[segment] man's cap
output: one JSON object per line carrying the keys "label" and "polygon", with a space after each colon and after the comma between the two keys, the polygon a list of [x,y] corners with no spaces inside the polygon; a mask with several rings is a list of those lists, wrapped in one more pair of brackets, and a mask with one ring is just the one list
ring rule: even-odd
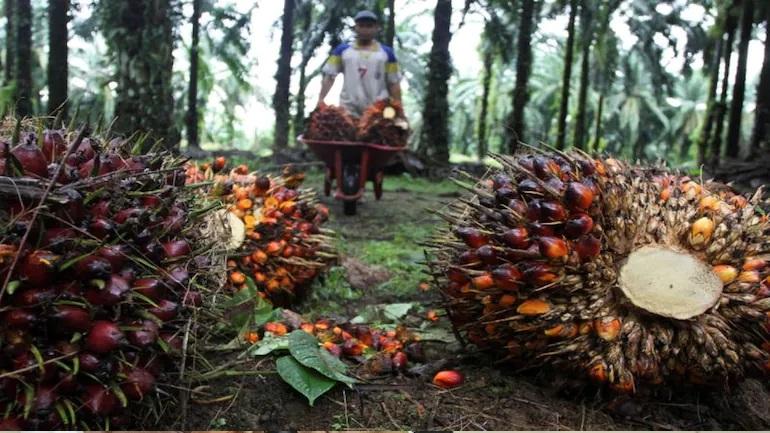
{"label": "man's cap", "polygon": [[363,20],[370,20],[375,22],[379,21],[377,16],[374,12],[367,10],[362,10],[355,15],[354,20],[355,21],[357,22]]}

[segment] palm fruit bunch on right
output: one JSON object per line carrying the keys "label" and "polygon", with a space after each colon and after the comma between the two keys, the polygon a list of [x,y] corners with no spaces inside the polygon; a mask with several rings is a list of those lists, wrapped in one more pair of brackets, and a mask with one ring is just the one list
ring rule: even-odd
{"label": "palm fruit bunch on right", "polygon": [[180,327],[204,298],[198,284],[204,283],[212,258],[200,254],[195,233],[198,213],[195,197],[185,191],[182,161],[166,153],[130,154],[134,142],[61,129],[44,130],[34,120],[17,123],[16,131],[0,130],[0,240],[0,430],[86,429],[125,426],[132,414],[157,402],[159,383],[172,380],[177,369],[176,356],[183,340]]}
{"label": "palm fruit bunch on right", "polygon": [[358,132],[357,130],[358,141],[391,146],[406,146],[410,131],[401,103],[397,102],[392,102],[384,99],[375,102],[365,110],[358,124]]}
{"label": "palm fruit bunch on right", "polygon": [[577,374],[619,392],[633,393],[641,386],[680,384],[724,384],[770,371],[770,268],[767,263],[770,244],[768,220],[760,190],[748,199],[725,185],[693,179],[658,167],[635,166],[612,158],[592,157],[580,152],[545,152],[497,158],[503,167],[483,179],[464,184],[472,194],[450,205],[442,214],[448,224],[427,243],[430,269],[436,285],[446,295],[448,315],[461,335],[481,349],[496,351],[513,364],[530,367],[547,365]]}
{"label": "palm fruit bunch on right", "polygon": [[227,262],[228,272],[228,288],[233,292],[243,290],[249,277],[253,280],[261,296],[277,306],[289,306],[305,296],[312,283],[329,265],[335,256],[330,241],[330,231],[322,229],[321,225],[328,219],[329,211],[327,207],[317,202],[314,191],[300,188],[304,178],[304,174],[287,166],[280,176],[269,176],[250,173],[245,165],[238,166],[225,174],[213,175],[222,171],[226,162],[218,157],[214,162],[187,168],[188,183],[195,183],[208,178],[213,180],[215,184],[209,191],[212,196],[222,201],[226,207],[227,221],[232,234],[231,253]]}
{"label": "palm fruit bunch on right", "polygon": [[357,122],[344,108],[337,106],[324,104],[320,106],[310,114],[307,127],[303,138],[314,140],[325,141],[354,141],[356,137],[356,126]]}

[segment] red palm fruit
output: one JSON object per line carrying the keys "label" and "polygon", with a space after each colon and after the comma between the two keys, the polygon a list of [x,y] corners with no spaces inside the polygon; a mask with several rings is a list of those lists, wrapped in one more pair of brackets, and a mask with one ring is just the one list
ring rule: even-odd
{"label": "red palm fruit", "polygon": [[0,431],[21,431],[26,430],[26,425],[23,419],[9,416],[10,417],[0,419]]}
{"label": "red palm fruit", "polygon": [[20,308],[15,308],[5,312],[3,316],[3,324],[12,328],[27,328],[38,321],[38,315],[28,310]]}
{"label": "red palm fruit", "polygon": [[539,222],[533,222],[528,225],[528,228],[531,236],[555,236],[556,234],[555,230],[553,225],[549,224],[543,224]]}
{"label": "red palm fruit", "polygon": [[161,283],[158,279],[152,278],[142,278],[134,281],[133,285],[132,290],[154,301],[156,301],[163,296],[165,291]]}
{"label": "red palm fruit", "polygon": [[23,280],[27,281],[30,285],[42,287],[49,285],[54,277],[56,264],[60,260],[60,256],[46,250],[36,250],[26,256],[19,269],[19,275]]}
{"label": "red palm fruit", "polygon": [[118,224],[124,224],[130,220],[138,223],[141,217],[146,214],[147,210],[143,208],[127,208],[121,210],[114,215],[113,221]]}
{"label": "red palm fruit", "polygon": [[495,200],[500,204],[507,204],[518,195],[511,185],[497,189],[495,192]]}
{"label": "red palm fruit", "polygon": [[520,194],[528,196],[541,196],[544,191],[542,187],[538,183],[531,179],[525,179],[518,183],[517,189]]}
{"label": "red palm fruit", "polygon": [[483,245],[487,244],[489,240],[488,236],[480,232],[478,229],[470,227],[463,227],[456,229],[457,236],[461,238],[466,244],[472,248],[478,248]]}
{"label": "red palm fruit", "polygon": [[79,364],[82,369],[87,372],[97,372],[102,364],[102,360],[94,354],[86,352],[78,354]]}
{"label": "red palm fruit", "polygon": [[514,265],[506,264],[495,268],[492,272],[492,276],[495,286],[505,290],[513,290],[517,289],[523,275]]}
{"label": "red palm fruit", "polygon": [[102,200],[97,202],[91,207],[90,206],[89,212],[92,217],[96,219],[101,218],[107,218],[110,213],[110,202],[107,200]]}
{"label": "red palm fruit", "polygon": [[342,348],[342,352],[347,356],[353,357],[362,355],[366,346],[362,343],[356,339],[351,339],[344,342]]}
{"label": "red palm fruit", "polygon": [[47,177],[48,173],[47,167],[48,163],[42,151],[36,146],[34,137],[27,137],[11,150],[11,154],[18,160],[23,170],[25,175],[35,175],[41,177]]}
{"label": "red palm fruit", "polygon": [[59,159],[67,150],[67,146],[64,138],[60,131],[56,130],[45,130],[43,138],[42,149],[43,154],[47,162],[50,163]]}
{"label": "red palm fruit", "polygon": [[552,259],[560,259],[565,257],[568,255],[569,251],[567,244],[563,239],[555,237],[542,237],[538,239],[540,251],[543,256]]}
{"label": "red palm fruit", "polygon": [[122,268],[126,260],[128,249],[125,245],[108,245],[110,246],[105,246],[97,250],[97,255],[106,259],[110,263],[112,270],[117,270]]}
{"label": "red palm fruit", "polygon": [[544,201],[540,203],[540,216],[544,221],[551,222],[563,221],[567,218],[568,214],[567,210],[563,206],[557,202],[551,201]]}
{"label": "red palm fruit", "polygon": [[579,182],[570,182],[567,187],[564,197],[564,201],[570,209],[587,210],[593,202],[594,194],[591,188]]}
{"label": "red palm fruit", "polygon": [[164,252],[165,252],[166,258],[171,259],[177,258],[189,255],[191,253],[191,249],[189,243],[185,240],[175,240],[173,241],[169,241],[162,244]]}
{"label": "red palm fruit", "polygon": [[154,209],[160,207],[162,204],[162,200],[158,196],[152,195],[149,195],[141,197],[140,202],[143,207],[148,208]]}
{"label": "red palm fruit", "polygon": [[461,264],[465,264],[478,263],[480,260],[475,250],[470,250],[463,252],[458,258],[458,259]]}
{"label": "red palm fruit", "polygon": [[323,343],[322,347],[328,351],[333,355],[336,357],[340,357],[342,355],[342,351],[341,347],[337,344],[336,344],[331,341],[327,341]]}
{"label": "red palm fruit", "polygon": [[507,207],[517,214],[522,217],[526,216],[527,210],[528,209],[527,205],[523,200],[517,199],[512,199],[507,203]]}
{"label": "red palm fruit", "polygon": [[540,179],[545,180],[551,177],[560,177],[561,173],[561,169],[557,162],[552,159],[541,156],[536,156],[533,161],[533,166],[534,172]]}
{"label": "red palm fruit", "polygon": [[130,285],[125,279],[115,273],[104,283],[104,287],[90,287],[85,293],[85,297],[92,305],[107,306],[114,306],[121,302],[130,290]]}
{"label": "red palm fruit", "polygon": [[596,256],[601,252],[601,241],[592,235],[587,235],[578,240],[574,246],[575,251],[577,252],[581,260],[587,260]]}
{"label": "red palm fruit", "polygon": [[79,236],[73,228],[50,228],[45,231],[43,238],[42,245],[46,247],[53,247],[62,246],[72,242]]}
{"label": "red palm fruit", "polygon": [[542,201],[537,199],[530,201],[525,214],[527,219],[532,222],[536,222],[540,220],[542,216]]}
{"label": "red palm fruit", "polygon": [[178,311],[178,305],[177,303],[167,299],[162,299],[157,302],[157,306],[154,306],[148,309],[148,312],[154,315],[163,322],[168,321],[173,319],[177,315]]}
{"label": "red palm fruit", "polygon": [[495,248],[488,244],[480,247],[475,251],[481,261],[485,264],[492,265],[497,264],[499,261]]}
{"label": "red palm fruit", "polygon": [[530,243],[527,229],[523,227],[519,227],[505,231],[502,236],[502,241],[508,246],[512,248],[519,249],[524,249],[528,248]]}
{"label": "red palm fruit", "polygon": [[453,267],[448,270],[448,277],[450,280],[460,284],[463,284],[469,281],[468,276],[459,267]]}
{"label": "red palm fruit", "polygon": [[20,306],[34,306],[48,302],[54,298],[57,294],[55,289],[51,288],[33,288],[29,289],[25,289],[18,292],[14,295],[14,304]]}
{"label": "red palm fruit", "polygon": [[534,262],[527,265],[524,270],[524,276],[526,280],[538,286],[549,284],[557,280],[558,276],[548,264]]}
{"label": "red palm fruit", "polygon": [[401,351],[397,351],[399,352],[394,353],[392,359],[393,363],[393,367],[398,370],[405,369],[408,362],[408,358],[406,354]]}
{"label": "red palm fruit", "polygon": [[119,404],[117,397],[107,388],[99,384],[90,384],[86,386],[81,398],[85,409],[92,414],[100,416],[105,416],[113,413]]}
{"label": "red palm fruit", "polygon": [[116,323],[110,321],[100,320],[94,322],[92,327],[86,337],[85,344],[85,348],[90,351],[97,354],[103,354],[114,350],[122,346],[125,342],[125,336]]}
{"label": "red palm fruit", "polygon": [[104,239],[112,233],[114,229],[114,224],[110,220],[103,218],[95,218],[89,225],[89,233],[95,236],[100,239]]}
{"label": "red palm fruit", "polygon": [[434,377],[432,381],[434,385],[447,389],[456,387],[462,385],[464,381],[464,375],[458,371],[454,370],[445,370],[443,371],[439,371]]}
{"label": "red palm fruit", "polygon": [[105,279],[109,278],[112,272],[112,268],[110,262],[105,258],[95,255],[90,255],[80,260],[75,266],[76,275],[82,280]]}
{"label": "red palm fruit", "polygon": [[132,323],[132,330],[127,330],[126,333],[128,340],[133,345],[141,347],[146,347],[156,342],[159,335],[159,328],[158,324],[151,320],[143,320]]}
{"label": "red palm fruit", "polygon": [[182,351],[183,345],[183,340],[181,336],[175,333],[167,332],[161,332],[160,337],[166,344],[170,350],[170,351],[174,353],[178,353]]}
{"label": "red palm fruit", "polygon": [[218,156],[220,157],[216,157],[212,165],[212,170],[216,173],[220,171],[224,168],[226,164],[226,160],[224,156]]}
{"label": "red palm fruit", "polygon": [[67,394],[74,393],[78,389],[79,385],[78,376],[74,374],[67,372],[62,371],[60,374],[59,379],[55,386],[58,391],[63,394]]}
{"label": "red palm fruit", "polygon": [[72,305],[56,305],[53,309],[50,315],[55,321],[56,325],[67,331],[84,332],[91,328],[91,318],[89,313],[86,309]]}
{"label": "red palm fruit", "polygon": [[133,368],[127,372],[124,382],[120,385],[122,390],[126,395],[128,397],[135,400],[141,400],[146,395],[154,390],[156,381],[154,376],[146,370],[141,368]]}
{"label": "red palm fruit", "polygon": [[564,227],[564,235],[570,239],[576,239],[591,232],[594,224],[592,219],[588,214],[582,213],[577,213],[571,217],[566,223]]}

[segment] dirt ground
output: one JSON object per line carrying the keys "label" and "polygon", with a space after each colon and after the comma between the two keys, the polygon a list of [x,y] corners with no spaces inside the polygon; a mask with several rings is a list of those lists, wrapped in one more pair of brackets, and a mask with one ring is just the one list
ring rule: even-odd
{"label": "dirt ground", "polygon": [[[495,364],[494,358],[464,350],[458,342],[448,343],[425,343],[426,363],[408,374],[378,378],[358,385],[352,390],[339,385],[310,407],[305,399],[275,375],[233,377],[209,383],[210,397],[236,395],[217,403],[190,403],[186,411],[176,410],[164,417],[164,429],[217,430],[516,430],[601,430],[672,429],[693,430],[770,429],[770,395],[764,382],[749,380],[726,392],[721,389],[689,389],[661,390],[628,398],[614,398],[597,389],[551,371],[515,371]],[[311,316],[323,310],[344,317],[352,317],[367,305],[397,302],[414,302],[428,308],[437,307],[440,300],[437,293],[419,291],[416,287],[395,287],[388,280],[412,285],[418,277],[413,273],[422,252],[417,243],[439,221],[425,210],[438,208],[458,193],[447,185],[435,192],[404,179],[392,182],[386,179],[386,190],[382,201],[376,202],[369,192],[355,217],[343,217],[340,203],[323,198],[333,211],[329,227],[338,232],[343,266],[338,271],[350,284],[345,295],[332,288],[332,277],[314,290],[323,292],[327,286],[330,293],[317,293],[295,310]],[[462,387],[443,391],[429,383],[434,372],[449,366],[465,373],[466,381]],[[273,366],[271,357],[253,361],[254,370],[270,370]],[[379,260],[378,252],[396,254],[395,261]],[[310,177],[310,186],[320,189],[320,176]],[[449,329],[449,323],[443,318],[433,326]]]}

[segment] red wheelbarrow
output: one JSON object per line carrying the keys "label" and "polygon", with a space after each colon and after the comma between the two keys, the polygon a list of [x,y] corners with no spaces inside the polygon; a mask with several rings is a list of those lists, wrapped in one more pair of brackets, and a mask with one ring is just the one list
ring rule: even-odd
{"label": "red wheelbarrow", "polygon": [[373,181],[375,197],[378,201],[382,197],[383,169],[396,154],[406,149],[407,145],[400,147],[361,142],[345,141],[328,141],[305,139],[301,134],[297,140],[307,145],[326,165],[324,184],[324,192],[327,197],[331,194],[332,184],[336,179],[335,199],[343,201],[345,215],[355,215],[357,202],[364,192],[367,179]]}

